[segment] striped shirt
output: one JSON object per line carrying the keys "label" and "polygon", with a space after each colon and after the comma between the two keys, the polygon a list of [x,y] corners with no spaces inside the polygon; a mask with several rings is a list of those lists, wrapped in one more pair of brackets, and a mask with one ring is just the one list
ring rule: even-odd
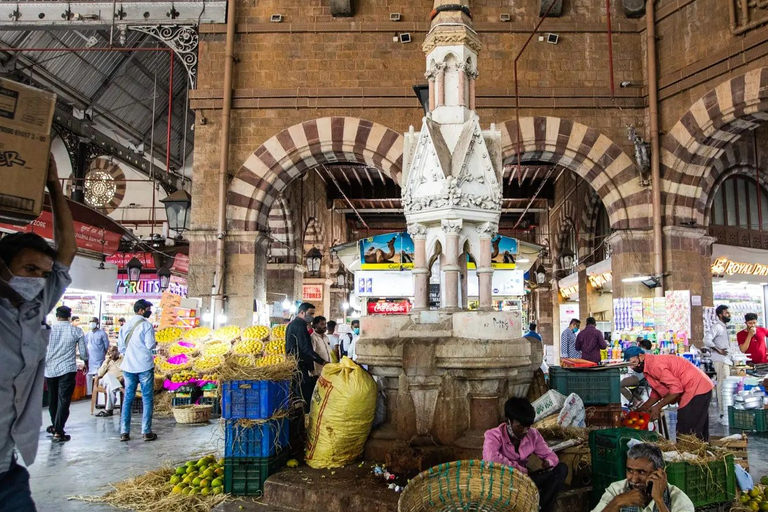
{"label": "striped shirt", "polygon": [[76,350],[79,344],[79,349],[80,357],[85,361],[89,360],[82,330],[74,326],[68,321],[55,321],[52,327],[47,351],[45,369],[45,377],[50,378],[59,377],[63,375],[77,371],[76,355]]}
{"label": "striped shirt", "polygon": [[581,352],[576,350],[576,335],[570,327],[561,332],[561,357],[566,358],[574,358],[576,359],[581,358]]}

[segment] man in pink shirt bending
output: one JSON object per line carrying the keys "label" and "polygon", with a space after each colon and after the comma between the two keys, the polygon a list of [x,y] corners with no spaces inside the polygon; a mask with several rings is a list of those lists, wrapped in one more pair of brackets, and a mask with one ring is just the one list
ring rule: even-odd
{"label": "man in pink shirt bending", "polygon": [[[485,432],[483,451],[483,460],[510,466],[528,475],[539,489],[541,512],[550,512],[554,510],[557,497],[569,471],[564,463],[560,463],[558,457],[548,446],[539,432],[530,426],[534,423],[535,411],[530,402],[524,398],[510,398],[505,404],[505,416],[508,420],[499,426]],[[528,458],[533,454],[537,455],[542,461],[544,470],[529,473],[527,467]]]}
{"label": "man in pink shirt bending", "polygon": [[643,373],[652,389],[651,397],[639,409],[650,412],[652,421],[658,419],[663,408],[670,404],[679,403],[677,426],[677,434],[693,434],[705,441],[709,441],[709,409],[714,385],[708,376],[685,358],[674,355],[657,355],[645,354],[640,347],[630,347],[624,351],[624,360],[629,361],[631,370]]}

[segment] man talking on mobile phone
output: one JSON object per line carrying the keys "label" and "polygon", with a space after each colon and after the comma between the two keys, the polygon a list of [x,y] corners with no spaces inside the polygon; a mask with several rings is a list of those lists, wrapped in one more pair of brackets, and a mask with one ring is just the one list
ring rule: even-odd
{"label": "man talking on mobile phone", "polygon": [[606,490],[598,504],[591,512],[694,512],[695,508],[692,502],[682,490],[668,483],[661,450],[653,444],[641,443],[633,446],[627,451],[626,479],[613,483]]}

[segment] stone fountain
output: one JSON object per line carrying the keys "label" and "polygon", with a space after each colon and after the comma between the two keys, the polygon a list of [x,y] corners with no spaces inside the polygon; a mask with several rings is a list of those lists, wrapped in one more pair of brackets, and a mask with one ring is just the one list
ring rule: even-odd
{"label": "stone fountain", "polygon": [[[377,460],[399,460],[400,469],[421,469],[442,461],[481,456],[483,432],[501,423],[503,404],[509,396],[524,396],[543,357],[541,344],[522,337],[520,313],[492,311],[492,238],[496,235],[501,212],[502,188],[501,134],[492,123],[489,130],[482,130],[475,108],[475,87],[481,43],[471,24],[471,14],[466,0],[435,0],[430,31],[423,45],[426,56],[426,76],[429,81],[429,110],[418,133],[412,126],[405,136],[402,196],[408,231],[414,241],[414,308],[409,316],[370,316],[362,318],[362,335],[357,345],[358,362],[368,365],[373,374],[384,379],[388,408],[388,423],[373,432],[366,447],[366,458]],[[476,262],[479,285],[479,310],[466,311],[467,254]],[[439,260],[441,284],[440,310],[430,311],[428,298],[430,276],[434,261]]]}

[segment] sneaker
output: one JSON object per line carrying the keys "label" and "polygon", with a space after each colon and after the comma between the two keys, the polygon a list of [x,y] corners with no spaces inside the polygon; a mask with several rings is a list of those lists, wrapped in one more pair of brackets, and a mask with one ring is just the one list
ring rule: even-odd
{"label": "sneaker", "polygon": [[120,437],[120,441],[124,442],[130,440],[130,435],[126,433],[122,433]]}
{"label": "sneaker", "polygon": [[154,433],[143,434],[144,441],[152,441],[156,440],[158,436]]}

